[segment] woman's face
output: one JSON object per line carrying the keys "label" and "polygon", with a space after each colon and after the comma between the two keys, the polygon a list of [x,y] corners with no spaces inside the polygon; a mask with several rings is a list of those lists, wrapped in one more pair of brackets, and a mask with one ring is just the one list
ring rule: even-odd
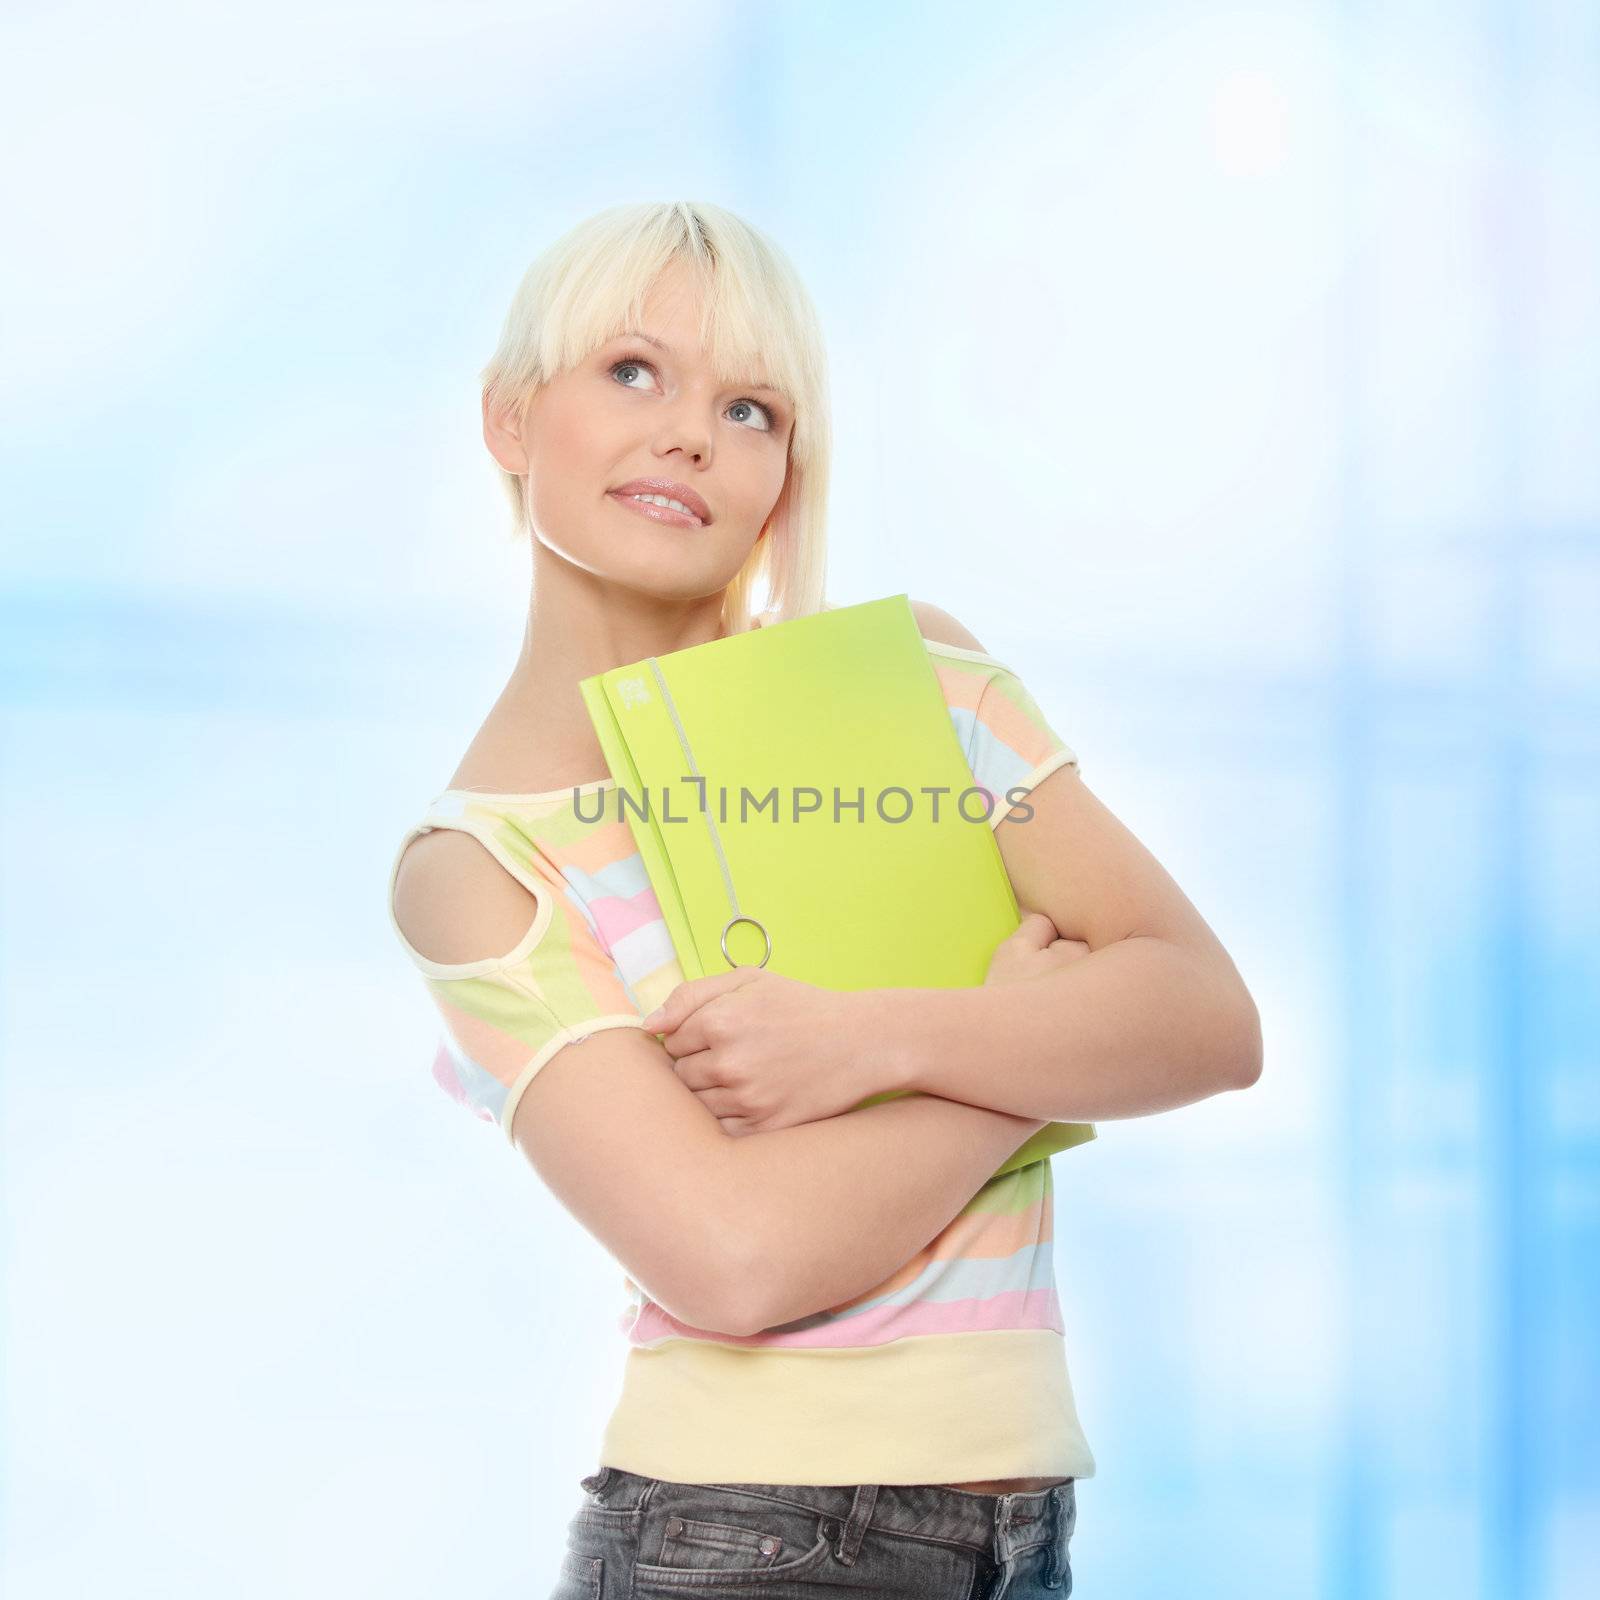
{"label": "woman's face", "polygon": [[[674,262],[645,301],[640,325],[655,341],[630,335],[615,339],[548,384],[531,402],[518,437],[486,419],[485,438],[502,467],[529,475],[529,507],[536,539],[585,571],[667,598],[702,598],[724,589],[746,561],[783,489],[793,417],[790,403],[774,390],[751,384],[719,385],[697,344],[697,305],[684,268]],[[710,518],[699,527],[653,518],[615,492],[633,480],[651,478],[682,485],[703,502]],[[683,500],[684,494],[662,489],[654,492]]]}

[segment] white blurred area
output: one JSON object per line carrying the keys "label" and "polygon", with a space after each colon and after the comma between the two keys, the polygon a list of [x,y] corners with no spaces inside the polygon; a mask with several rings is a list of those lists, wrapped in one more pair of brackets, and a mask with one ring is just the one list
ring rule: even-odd
{"label": "white blurred area", "polygon": [[1600,1574],[1597,1004],[1600,906],[1600,16],[1587,4],[959,5],[184,5],[11,7],[0,20],[5,541],[0,549],[3,1408],[0,1436],[0,1589],[10,1598],[547,1595],[623,1364],[621,1274],[493,1130],[463,1115],[429,1078],[437,1017],[387,926],[384,880],[402,832],[447,779],[510,668],[524,623],[528,574],[479,433],[477,378],[527,262],[583,214],[623,200],[701,198],[737,209],[783,244],[812,288],[830,337],[835,437],[830,596],[838,604],[904,591],[948,609],[1024,676],[1093,788],[1170,870],[1228,947],[1263,1011],[1267,1068],[1255,1089],[1129,1122],[1056,1159],[1056,1265],[1077,1402],[1099,1471],[1078,1488],[1075,1590],[1125,1600],[1579,1596]]}

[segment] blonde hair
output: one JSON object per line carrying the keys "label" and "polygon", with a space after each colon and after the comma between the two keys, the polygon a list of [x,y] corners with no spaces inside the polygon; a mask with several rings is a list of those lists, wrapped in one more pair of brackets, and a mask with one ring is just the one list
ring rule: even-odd
{"label": "blonde hair", "polygon": [[[495,353],[480,375],[489,402],[511,403],[520,417],[542,384],[570,369],[611,338],[638,328],[646,295],[662,270],[677,259],[694,267],[701,287],[701,342],[719,379],[731,383],[757,372],[794,404],[786,481],[761,538],[724,593],[723,624],[727,633],[811,613],[824,609],[827,490],[832,455],[826,358],[819,318],[805,287],[781,248],[730,211],[704,202],[622,204],[591,215],[546,249],[528,268],[509,309]],[[521,476],[496,466],[514,516],[513,537],[531,536]]]}

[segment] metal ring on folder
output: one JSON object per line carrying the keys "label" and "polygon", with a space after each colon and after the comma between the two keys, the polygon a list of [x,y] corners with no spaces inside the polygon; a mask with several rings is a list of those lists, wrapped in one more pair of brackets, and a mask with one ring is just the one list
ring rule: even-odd
{"label": "metal ring on folder", "polygon": [[727,935],[732,926],[740,922],[745,922],[757,927],[762,933],[767,948],[760,962],[754,964],[758,967],[764,967],[770,957],[771,951],[770,937],[765,928],[756,918],[741,913],[729,919],[722,931],[720,943],[722,952],[730,967],[737,967],[738,963],[734,962],[727,949]]}

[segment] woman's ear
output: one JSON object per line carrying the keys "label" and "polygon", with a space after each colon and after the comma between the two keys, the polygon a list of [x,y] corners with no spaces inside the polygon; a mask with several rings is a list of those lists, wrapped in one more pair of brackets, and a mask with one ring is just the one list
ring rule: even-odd
{"label": "woman's ear", "polygon": [[484,441],[492,456],[505,471],[520,475],[528,471],[527,453],[522,436],[522,425],[526,419],[526,412],[519,420],[516,402],[503,399],[492,403],[489,391],[485,389],[481,402]]}

